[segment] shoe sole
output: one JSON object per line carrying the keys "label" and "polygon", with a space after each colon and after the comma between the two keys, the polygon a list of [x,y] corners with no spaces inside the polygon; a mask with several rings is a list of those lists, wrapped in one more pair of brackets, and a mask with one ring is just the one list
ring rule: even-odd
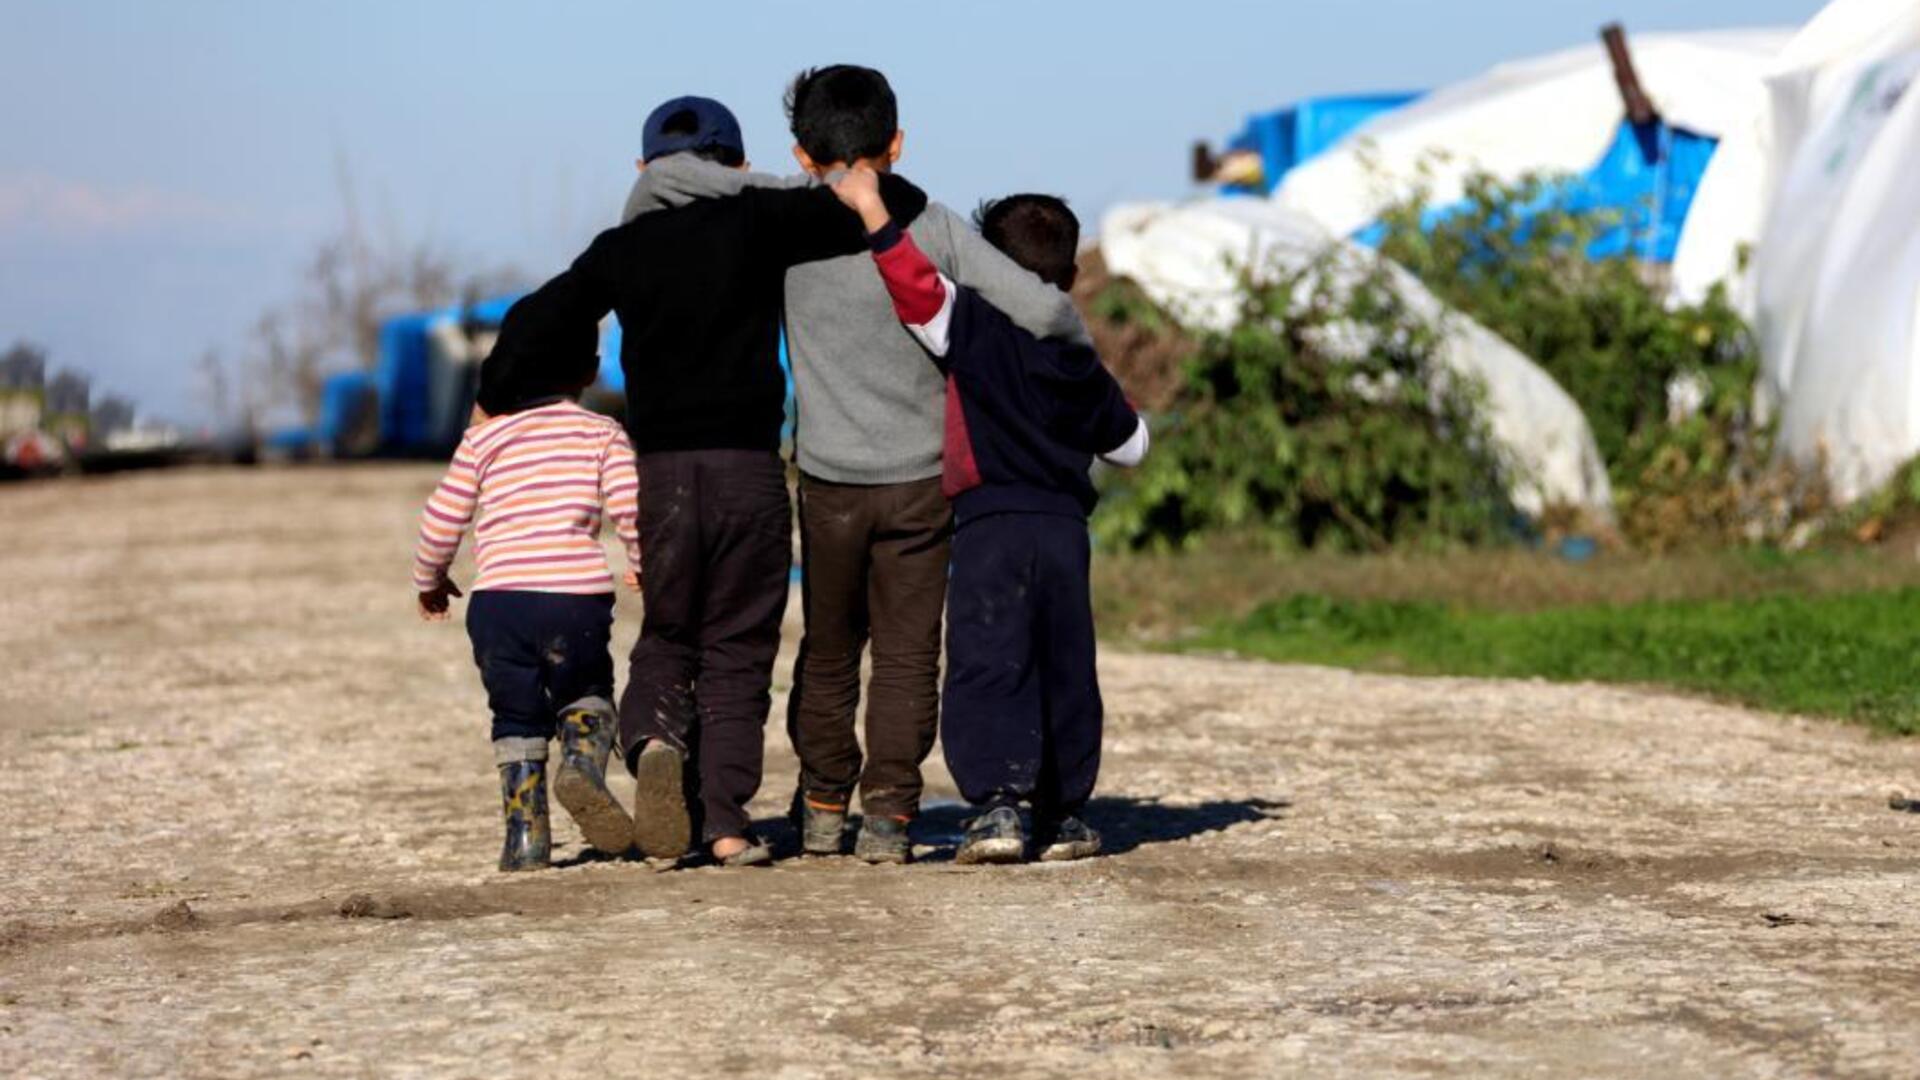
{"label": "shoe sole", "polygon": [[1044,849],[1040,855],[1040,860],[1044,862],[1052,862],[1073,861],[1092,857],[1100,853],[1101,845],[1097,842],[1080,842],[1058,843],[1050,845]]}
{"label": "shoe sole", "polygon": [[960,865],[1001,864],[1017,863],[1023,860],[1025,852],[1025,841],[1013,839],[988,839],[963,847],[956,853],[955,862]]}
{"label": "shoe sole", "polygon": [[631,829],[632,841],[649,858],[676,859],[685,855],[691,843],[691,822],[684,789],[684,759],[679,750],[654,742],[643,750],[636,764],[636,790]]}
{"label": "shoe sole", "polygon": [[610,855],[624,854],[632,845],[634,840],[633,820],[604,785],[595,783],[586,773],[563,766],[556,773],[553,788],[554,796],[579,827],[588,844],[597,850]]}

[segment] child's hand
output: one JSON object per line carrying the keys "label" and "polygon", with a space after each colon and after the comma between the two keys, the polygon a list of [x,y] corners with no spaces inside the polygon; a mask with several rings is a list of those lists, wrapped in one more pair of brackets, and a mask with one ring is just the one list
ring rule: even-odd
{"label": "child's hand", "polygon": [[642,591],[642,581],[641,574],[636,569],[628,569],[625,573],[623,579],[624,584],[631,590],[637,593]]}
{"label": "child's hand", "polygon": [[450,597],[460,597],[464,594],[454,582],[443,578],[434,589],[418,592],[418,605],[420,617],[425,621],[446,621],[449,617]]}
{"label": "child's hand", "polygon": [[877,232],[889,222],[889,215],[879,191],[879,174],[863,162],[844,172],[831,186],[835,194],[842,202],[861,216],[864,225],[870,233]]}

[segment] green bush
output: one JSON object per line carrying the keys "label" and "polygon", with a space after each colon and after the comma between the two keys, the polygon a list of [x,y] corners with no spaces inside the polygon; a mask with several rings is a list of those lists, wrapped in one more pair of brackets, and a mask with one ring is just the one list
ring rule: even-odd
{"label": "green bush", "polygon": [[1380,264],[1333,266],[1332,256],[1301,272],[1268,279],[1244,276],[1241,311],[1232,330],[1203,334],[1183,369],[1184,391],[1143,467],[1113,486],[1094,525],[1103,542],[1134,548],[1178,548],[1207,533],[1248,533],[1274,544],[1362,549],[1486,540],[1505,533],[1511,515],[1505,501],[1507,465],[1492,446],[1479,410],[1480,389],[1446,373],[1438,360],[1439,330],[1408,308]]}
{"label": "green bush", "polygon": [[[1760,369],[1755,337],[1718,288],[1700,305],[1668,305],[1654,268],[1630,257],[1589,260],[1587,244],[1618,222],[1611,212],[1570,210],[1554,195],[1565,181],[1537,176],[1510,185],[1479,174],[1469,179],[1464,200],[1436,217],[1420,192],[1386,212],[1380,252],[1419,276],[1440,298],[1504,338],[1547,370],[1582,407],[1610,473],[1621,530],[1631,543],[1657,550],[1699,542],[1778,539],[1819,503],[1818,494],[1775,463],[1773,429],[1754,416],[1754,392]],[[1691,390],[1691,408],[1676,408],[1671,389]]]}

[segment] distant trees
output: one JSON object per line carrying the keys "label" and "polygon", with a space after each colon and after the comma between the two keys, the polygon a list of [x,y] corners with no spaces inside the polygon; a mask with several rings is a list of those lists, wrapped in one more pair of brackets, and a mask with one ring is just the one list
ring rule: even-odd
{"label": "distant trees", "polygon": [[[510,270],[465,271],[459,258],[432,242],[403,239],[397,226],[389,222],[376,236],[365,225],[352,172],[343,158],[335,167],[343,214],[338,231],[321,242],[302,268],[295,299],[265,311],[254,325],[248,351],[267,408],[293,408],[309,422],[317,412],[323,382],[333,371],[374,366],[378,359],[382,323],[394,315],[475,299],[510,288],[517,278]],[[202,359],[203,382],[221,362],[217,356]]]}

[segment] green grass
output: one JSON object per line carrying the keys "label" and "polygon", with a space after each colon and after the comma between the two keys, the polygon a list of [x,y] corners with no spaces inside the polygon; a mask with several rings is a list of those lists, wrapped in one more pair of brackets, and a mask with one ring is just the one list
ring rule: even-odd
{"label": "green grass", "polygon": [[1851,719],[1894,734],[1920,733],[1920,686],[1913,665],[1920,653],[1920,587],[1884,591],[1764,595],[1741,599],[1644,600],[1506,611],[1431,600],[1334,599],[1316,592],[1292,595],[1173,642],[1174,648],[1230,651],[1254,657],[1394,672],[1600,681],[1659,685],[1700,692],[1764,708]]}

